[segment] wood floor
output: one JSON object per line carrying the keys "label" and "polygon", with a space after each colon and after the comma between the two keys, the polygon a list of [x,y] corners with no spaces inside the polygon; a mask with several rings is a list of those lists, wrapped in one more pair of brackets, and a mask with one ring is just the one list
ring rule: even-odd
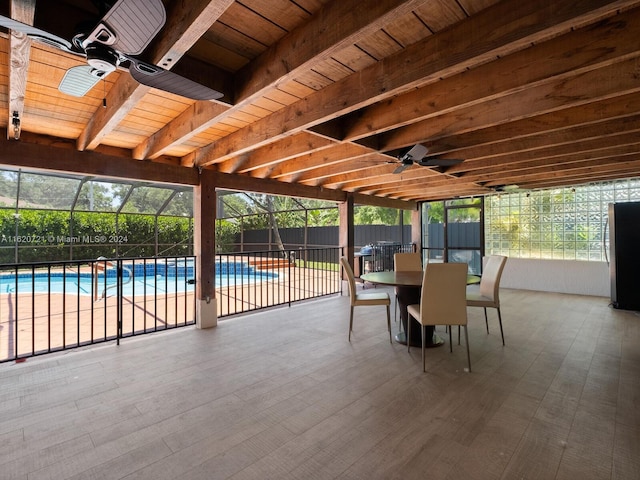
{"label": "wood floor", "polygon": [[334,297],[221,321],[216,329],[198,330],[190,327],[81,350],[30,359],[23,363],[0,365],[0,479],[38,480],[43,479],[237,479],[639,479],[640,471],[640,315],[607,307],[608,299],[502,289],[506,347],[502,347],[495,312],[489,311],[491,334],[486,333],[481,309],[469,309],[472,373],[465,372],[466,351],[456,343],[452,355],[448,345],[427,351],[427,374],[421,371],[420,350],[389,343],[383,307],[358,308],[351,344],[347,341],[348,297]]}

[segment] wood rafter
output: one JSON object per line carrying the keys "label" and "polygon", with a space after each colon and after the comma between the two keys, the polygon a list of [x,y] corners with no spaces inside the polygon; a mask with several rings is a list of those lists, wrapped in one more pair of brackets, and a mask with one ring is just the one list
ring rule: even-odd
{"label": "wood rafter", "polygon": [[[287,0],[218,1],[200,0],[193,2],[167,2],[167,23],[141,57],[224,92],[221,101],[194,101],[138,85],[126,72],[116,72],[97,88],[78,100],[60,93],[57,87],[66,69],[79,64],[79,58],[33,42],[27,69],[0,64],[0,80],[6,78],[6,91],[10,93],[0,125],[10,135],[11,102],[23,92],[22,134],[9,159],[0,152],[0,158],[13,166],[20,162],[19,149],[24,142],[26,164],[39,166],[28,143],[66,151],[75,144],[74,161],[83,162],[82,151],[135,163],[167,166],[165,181],[172,181],[172,167],[193,173],[211,170],[219,187],[301,196],[414,208],[417,201],[494,193],[501,185],[512,183],[525,188],[540,188],[639,176],[640,130],[640,0],[559,0],[551,2],[523,2],[519,0],[390,0],[326,0],[295,2]],[[49,2],[36,2],[34,26],[71,39],[76,24],[91,21],[92,2],[88,0],[60,0],[53,8]],[[398,159],[416,143],[424,144],[435,157],[463,160],[449,167],[412,166],[397,175]],[[0,30],[0,58],[16,58],[8,34]],[[106,91],[107,108],[102,108],[103,87]],[[32,2],[13,0],[12,5],[26,5]]]}

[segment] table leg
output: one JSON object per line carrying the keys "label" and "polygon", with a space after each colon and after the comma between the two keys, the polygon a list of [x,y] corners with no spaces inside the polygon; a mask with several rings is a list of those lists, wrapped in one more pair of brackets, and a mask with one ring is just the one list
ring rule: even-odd
{"label": "table leg", "polygon": [[[420,303],[421,287],[397,287],[396,292],[402,325],[403,325],[403,331],[398,333],[395,338],[397,342],[407,345],[406,335],[408,318],[407,305]],[[426,348],[438,347],[445,343],[439,336],[435,334],[433,325],[426,328],[426,336],[427,342],[425,345]],[[421,347],[421,334],[420,330],[421,326],[416,320],[412,318],[410,344],[413,346]]]}

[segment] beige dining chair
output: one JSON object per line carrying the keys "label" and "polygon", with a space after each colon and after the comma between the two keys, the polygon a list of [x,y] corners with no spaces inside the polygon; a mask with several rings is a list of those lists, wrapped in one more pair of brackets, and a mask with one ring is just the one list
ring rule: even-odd
{"label": "beige dining chair", "polygon": [[352,269],[346,257],[341,257],[340,262],[347,276],[350,298],[350,311],[349,334],[349,342],[353,326],[354,308],[360,306],[386,306],[387,324],[390,342],[392,342],[390,318],[390,298],[387,293],[378,291],[374,292],[364,292],[358,293],[356,289],[355,277]]}
{"label": "beige dining chair", "polygon": [[[394,254],[394,271],[422,271],[422,263],[421,254],[417,252],[400,252]],[[394,311],[394,321],[397,321],[398,304],[397,293],[397,287],[396,290]]]}
{"label": "beige dining chair", "polygon": [[[450,349],[452,352],[452,326],[456,325],[464,327],[469,373],[471,368],[467,326],[466,286],[468,265],[464,263],[428,263],[425,269],[421,290],[420,304],[408,305],[407,340],[410,340],[411,318],[415,318],[421,326],[423,371],[425,371],[425,326],[448,325]],[[407,341],[408,351],[411,343]]]}
{"label": "beige dining chair", "polygon": [[499,291],[502,273],[507,260],[506,256],[492,255],[487,257],[479,285],[474,285],[467,287],[466,298],[467,306],[474,307],[483,307],[487,332],[488,335],[489,331],[487,312],[487,308],[495,308],[497,311],[503,345],[505,345],[500,306]]}

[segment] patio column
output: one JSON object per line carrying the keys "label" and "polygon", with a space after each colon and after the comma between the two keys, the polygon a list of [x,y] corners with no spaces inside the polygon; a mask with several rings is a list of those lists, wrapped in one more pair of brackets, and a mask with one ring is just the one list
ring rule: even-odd
{"label": "patio column", "polygon": [[217,304],[215,296],[215,230],[216,208],[215,172],[204,169],[199,174],[200,184],[194,188],[194,243],[196,259],[196,327],[202,329],[217,326]]}
{"label": "patio column", "polygon": [[354,200],[352,195],[348,195],[346,201],[339,203],[338,207],[339,211],[339,244],[342,249],[344,255],[348,260],[352,268],[354,267],[354,239],[355,235],[354,222]]}

